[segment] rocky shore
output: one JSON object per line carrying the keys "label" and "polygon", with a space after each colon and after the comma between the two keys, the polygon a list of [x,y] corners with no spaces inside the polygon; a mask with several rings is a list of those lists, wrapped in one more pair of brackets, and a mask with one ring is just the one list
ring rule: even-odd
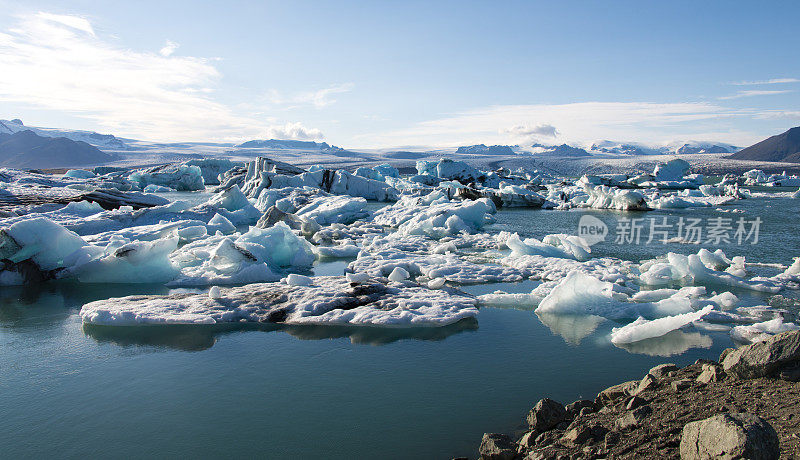
{"label": "rocky shore", "polygon": [[594,400],[579,400],[566,405],[546,398],[539,401],[527,416],[528,431],[518,439],[499,433],[484,434],[479,450],[480,459],[495,460],[595,459],[606,458],[759,459],[800,458],[800,330],[775,335],[767,340],[736,349],[725,349],[718,361],[700,360],[682,369],[670,363],[654,367],[640,380],[621,383],[601,391]]}

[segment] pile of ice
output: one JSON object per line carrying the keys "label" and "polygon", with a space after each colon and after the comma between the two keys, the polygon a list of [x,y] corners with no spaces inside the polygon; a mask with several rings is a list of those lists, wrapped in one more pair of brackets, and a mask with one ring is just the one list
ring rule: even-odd
{"label": "pile of ice", "polygon": [[133,171],[128,177],[129,180],[135,183],[142,189],[148,185],[153,185],[169,187],[178,191],[194,191],[206,189],[205,188],[202,170],[197,166],[185,164],[170,164]]}
{"label": "pile of ice", "polygon": [[800,177],[795,175],[789,176],[785,171],[781,174],[776,174],[768,175],[761,170],[755,169],[743,173],[743,176],[745,185],[753,186],[758,185],[773,187],[796,187],[800,186]]}
{"label": "pile of ice", "polygon": [[380,224],[397,228],[398,232],[407,235],[426,235],[433,238],[457,235],[463,232],[474,233],[482,228],[485,224],[493,222],[492,214],[496,212],[496,208],[490,200],[483,198],[472,201],[450,201],[440,190],[423,197],[417,197],[403,196],[401,200],[390,206],[384,207],[376,212],[373,221]]}
{"label": "pile of ice", "polygon": [[314,277],[309,283],[299,281],[258,284],[215,290],[211,296],[207,294],[159,296],[134,296],[97,301],[84,305],[80,313],[84,323],[119,326],[150,324],[194,324],[203,325],[230,322],[252,322],[261,323],[350,325],[388,327],[427,327],[448,325],[477,315],[474,298],[446,290],[434,290],[406,281],[394,282],[384,279],[371,279],[367,277],[353,277],[349,278],[341,277]]}

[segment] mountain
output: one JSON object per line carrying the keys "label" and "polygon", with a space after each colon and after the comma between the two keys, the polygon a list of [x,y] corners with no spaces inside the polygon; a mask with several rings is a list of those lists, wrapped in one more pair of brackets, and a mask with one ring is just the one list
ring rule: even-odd
{"label": "mountain", "polygon": [[720,144],[688,143],[678,147],[675,151],[676,154],[700,154],[723,153],[730,153],[735,152],[738,148],[725,144]]}
{"label": "mountain", "polygon": [[25,169],[35,168],[39,169],[100,164],[109,162],[117,159],[115,155],[102,152],[96,147],[81,141],[76,141],[63,137],[47,137],[38,135],[30,129],[9,134],[0,132],[0,166]]}
{"label": "mountain", "polygon": [[794,127],[781,134],[770,137],[760,142],[739,151],[728,157],[732,159],[765,161],[772,162],[783,162],[800,163],[800,127]]}
{"label": "mountain", "polygon": [[543,155],[563,157],[576,157],[591,156],[588,152],[582,148],[570,146],[566,144],[555,146],[548,146],[536,143],[532,145],[532,153],[539,155]]}
{"label": "mountain", "polygon": [[660,150],[633,143],[618,143],[607,140],[599,141],[592,144],[589,150],[596,152],[636,156],[643,155],[655,155],[665,153]]}
{"label": "mountain", "polygon": [[235,146],[237,148],[261,148],[284,149],[292,149],[315,150],[325,151],[330,150],[344,150],[339,147],[329,145],[325,142],[320,143],[312,141],[286,140],[271,139],[267,140],[253,140],[242,143]]}
{"label": "mountain", "polygon": [[510,146],[498,145],[487,146],[484,144],[479,144],[475,145],[458,147],[455,153],[460,154],[469,154],[492,155],[515,155],[514,151]]}
{"label": "mountain", "polygon": [[76,141],[84,142],[102,149],[113,150],[127,150],[129,147],[121,140],[113,135],[107,134],[102,134],[92,131],[55,129],[51,128],[42,128],[25,126],[21,120],[17,119],[11,120],[0,120],[0,133],[11,134],[18,132],[29,130],[40,136],[55,138],[61,137]]}

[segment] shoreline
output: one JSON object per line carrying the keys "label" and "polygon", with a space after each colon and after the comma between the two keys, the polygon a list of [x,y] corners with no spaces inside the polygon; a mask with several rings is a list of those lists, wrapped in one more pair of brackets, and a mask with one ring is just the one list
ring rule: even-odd
{"label": "shoreline", "polygon": [[528,429],[518,440],[497,432],[484,434],[479,450],[479,458],[489,460],[517,460],[628,458],[798,458],[800,452],[800,330],[774,335],[762,342],[723,351],[718,361],[701,360],[682,368],[670,363],[658,365],[649,370],[641,380],[620,383],[601,391],[594,400],[578,400],[566,405],[546,398],[539,401],[527,416]]}

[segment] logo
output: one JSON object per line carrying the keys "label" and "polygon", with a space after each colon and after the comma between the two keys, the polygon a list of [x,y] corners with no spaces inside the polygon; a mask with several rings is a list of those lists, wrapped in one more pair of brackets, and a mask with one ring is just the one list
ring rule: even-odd
{"label": "logo", "polygon": [[582,237],[586,242],[590,246],[604,241],[608,233],[608,227],[603,221],[591,215],[586,214],[580,217],[578,228],[578,236]]}

